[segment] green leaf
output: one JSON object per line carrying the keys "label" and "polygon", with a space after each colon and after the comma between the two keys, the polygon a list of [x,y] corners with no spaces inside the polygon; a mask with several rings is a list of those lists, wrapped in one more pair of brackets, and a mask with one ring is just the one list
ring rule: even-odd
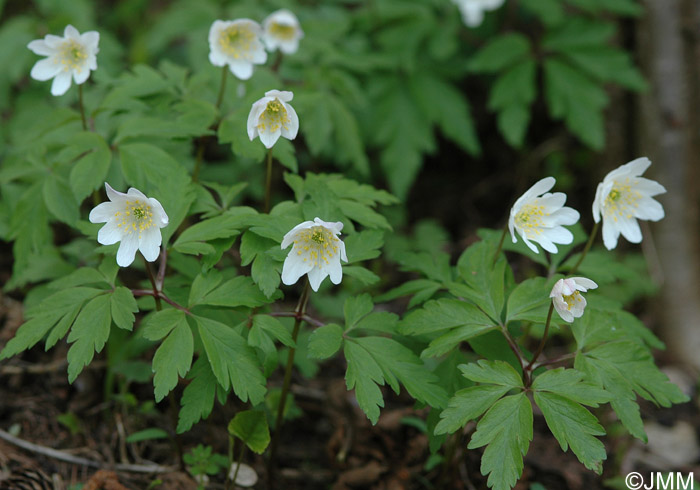
{"label": "green leaf", "polygon": [[221,273],[217,270],[211,270],[205,273],[201,273],[195,277],[191,287],[188,302],[188,307],[191,308],[199,303],[220,284],[222,277]]}
{"label": "green leaf", "polygon": [[563,53],[570,62],[598,80],[614,82],[631,90],[640,91],[647,89],[648,85],[639,71],[635,68],[629,55],[625,52],[611,47],[603,46],[599,47],[579,47],[567,49]]}
{"label": "green leaf", "polygon": [[517,33],[509,33],[497,37],[475,53],[467,65],[469,70],[480,73],[492,73],[500,71],[514,64],[529,55],[530,51],[530,42],[524,35]]}
{"label": "green leaf", "polygon": [[254,346],[256,345],[250,342],[250,336],[256,335],[257,331],[265,332],[265,334],[270,336],[288,347],[295,348],[296,346],[291,334],[289,331],[278,319],[268,315],[261,314],[253,316],[253,324],[249,336],[249,342]]}
{"label": "green leaf", "polygon": [[173,245],[176,250],[188,253],[183,247],[197,242],[203,242],[220,238],[228,238],[239,235],[244,228],[254,223],[253,219],[258,214],[254,209],[246,207],[237,207],[229,210],[219,216],[201,221],[185,229],[179,236]]}
{"label": "green leaf", "polygon": [[265,253],[263,254],[258,254],[253,262],[251,270],[251,276],[254,281],[267,298],[272,298],[275,293],[278,289],[281,279],[280,275],[281,271],[281,264],[270,254]]}
{"label": "green leaf", "polygon": [[104,185],[110,167],[112,156],[111,151],[109,147],[102,136],[94,132],[84,132],[76,134],[71,143],[86,154],[77,160],[70,171],[69,182],[74,195],[78,202],[82,202],[87,196]]}
{"label": "green leaf", "polygon": [[78,204],[68,184],[61,178],[55,174],[52,174],[44,180],[43,189],[43,193],[44,201],[48,210],[59,220],[74,227],[80,217]]}
{"label": "green leaf", "polygon": [[138,307],[135,298],[129,289],[121,286],[114,289],[114,293],[110,295],[111,313],[112,319],[115,325],[120,328],[131,331],[135,320],[134,312],[138,312]]}
{"label": "green leaf", "polygon": [[457,296],[463,296],[471,300],[500,325],[504,299],[504,289],[505,271],[507,264],[502,255],[494,262],[494,254],[496,249],[491,241],[481,241],[472,245],[463,252],[458,261],[457,266],[458,271],[467,287],[458,287],[450,286],[450,291]]}
{"label": "green leaf", "polygon": [[577,70],[554,58],[547,58],[544,63],[545,94],[551,115],[556,118],[563,118],[568,128],[586,144],[594,149],[601,149],[604,143],[604,128],[602,110],[608,103],[608,98],[602,87]]}
{"label": "green leaf", "polygon": [[157,428],[150,428],[135,432],[126,437],[126,443],[133,443],[150,440],[165,439],[169,438],[168,434],[165,430]]}
{"label": "green leaf", "polygon": [[262,411],[256,410],[248,410],[237,413],[228,425],[228,431],[231,436],[237,437],[242,441],[254,452],[258,454],[263,454],[270,442],[270,436],[266,414]]}
{"label": "green leaf", "polygon": [[499,399],[507,393],[512,388],[507,386],[488,385],[474,386],[457,391],[453,397],[449,400],[447,408],[440,413],[440,420],[435,429],[435,434],[441,434],[452,433],[462,428],[471,420],[475,420],[495,403]]}
{"label": "green leaf", "polygon": [[387,383],[398,394],[400,381],[412,397],[433,407],[441,408],[445,405],[447,396],[444,390],[439,386],[437,377],[428,370],[414,353],[391,338],[380,337],[366,337],[362,338],[348,338],[345,342],[345,355],[349,366],[345,376],[348,389],[355,387],[358,402],[372,423],[376,423],[379,415],[379,408],[384,403],[381,393],[376,385]]}
{"label": "green leaf", "polygon": [[591,413],[578,403],[555,393],[535,391],[534,396],[535,402],[541,410],[550,429],[564,452],[570,447],[581,463],[589,469],[601,475],[602,471],[602,462],[607,456],[604,445],[593,436],[605,436],[605,431]]}
{"label": "green leaf", "polygon": [[343,340],[343,331],[342,327],[336,324],[328,324],[314,330],[310,336],[308,342],[308,355],[313,358],[318,359],[327,359],[336,353],[339,349]]}
{"label": "green leaf", "polygon": [[67,341],[73,344],[70,348],[67,355],[68,365],[68,377],[70,384],[74,381],[85,366],[91,362],[95,352],[100,353],[109,336],[111,322],[110,295],[102,294],[90,300],[80,312],[75,320]]}
{"label": "green leaf", "polygon": [[153,379],[155,400],[159,402],[177,385],[178,375],[183,378],[191,367],[194,348],[193,336],[184,313],[174,309],[182,314],[168,335],[155,352],[153,359],[153,370],[155,374]]}
{"label": "green leaf", "polygon": [[476,363],[464,364],[458,366],[463,375],[467,378],[475,382],[492,384],[504,386],[512,388],[523,388],[523,382],[519,373],[509,364],[501,360],[491,361],[483,359]]}
{"label": "green leaf", "polygon": [[487,485],[495,490],[509,490],[515,485],[523,470],[523,457],[527,452],[533,436],[533,418],[532,405],[523,392],[515,395],[508,396],[496,402],[481,419],[477,425],[477,429],[469,443],[468,448],[473,449],[487,445],[482,457],[481,466],[481,473],[489,476]]}
{"label": "green leaf", "polygon": [[[218,287],[201,298],[198,304],[215,306],[230,307],[236,307],[243,306],[253,308],[261,306],[268,303],[269,301],[255,284],[251,278],[246,276],[238,276],[225,282]],[[270,299],[275,299],[279,296],[274,296]]]}
{"label": "green leaf", "polygon": [[672,403],[683,403],[689,399],[678,387],[670,382],[665,374],[656,367],[649,351],[639,344],[628,340],[619,340],[600,345],[587,352],[577,354],[574,368],[586,374],[586,379],[598,385],[614,396],[611,405],[622,422],[632,435],[646,442],[646,437],[636,401],[636,395],[668,408]]}
{"label": "green leaf", "polygon": [[194,364],[187,377],[192,380],[184,389],[181,404],[176,432],[179,434],[186,432],[196,423],[203,418],[207,418],[212,410],[217,389],[217,380],[208,363],[202,356]]}
{"label": "green leaf", "polygon": [[379,282],[381,279],[378,275],[364,267],[360,266],[342,266],[343,274],[356,279],[365,285],[373,285]]}
{"label": "green leaf", "polygon": [[549,296],[552,287],[546,287],[549,282],[544,278],[538,277],[536,278],[527,279],[518,285],[511,293],[508,298],[506,310],[506,323],[517,320],[538,323],[545,323],[546,317],[551,300]]}
{"label": "green leaf", "polygon": [[542,42],[543,48],[559,52],[573,48],[587,47],[604,45],[614,36],[616,28],[612,22],[604,22],[588,19],[581,16],[573,16],[555,29],[548,31]]}
{"label": "green leaf", "polygon": [[241,262],[241,266],[248,266],[258,254],[261,254],[275,246],[279,248],[279,243],[269,238],[265,238],[250,230],[248,230],[242,235],[240,248]]}
{"label": "green leaf", "polygon": [[558,0],[521,0],[521,6],[535,15],[547,26],[553,26],[563,21],[565,17],[565,13],[562,3]]}
{"label": "green leaf", "polygon": [[371,312],[374,306],[370,295],[365,293],[361,295],[347,298],[344,304],[345,327],[346,331],[352,329],[360,319]]}
{"label": "green leaf", "polygon": [[90,300],[105,291],[99,289],[82,287],[76,287],[59,291],[47,297],[36,307],[25,311],[25,315],[29,320],[20,326],[15,336],[8,342],[0,353],[0,360],[13,356],[24,350],[31,348],[49,333],[46,343],[47,349],[54,345],[61,338],[66,334],[86,301]]}
{"label": "green leaf", "polygon": [[361,232],[352,234],[343,239],[346,247],[346,251],[349,263],[353,263],[367,260],[375,258],[380,255],[380,249],[384,243],[384,232],[377,230],[366,230]]}
{"label": "green leaf", "polygon": [[582,380],[584,379],[584,373],[573,369],[557,368],[544,372],[535,379],[532,385],[533,391],[545,391],[555,393],[580,404],[596,407],[600,404],[609,402],[613,399],[610,394],[596,385]]}
{"label": "green leaf", "polygon": [[348,199],[340,199],[339,205],[345,215],[349,218],[367,228],[380,228],[390,230],[393,229],[385,217],[373,210],[370,206]]}
{"label": "green leaf", "polygon": [[66,289],[78,286],[84,286],[90,284],[94,284],[111,285],[99,271],[93,268],[87,267],[82,267],[67,275],[50,282],[48,285],[51,289]]}
{"label": "green leaf", "polygon": [[496,326],[493,321],[486,314],[473,304],[458,300],[446,298],[428,301],[423,307],[410,313],[401,321],[399,329],[405,335],[417,335],[431,333],[451,329],[457,327],[471,327],[478,331],[486,327],[492,327]]}
{"label": "green leaf", "polygon": [[253,405],[262,402],[266,389],[266,381],[261,371],[255,352],[248,345],[244,338],[233,329],[222,323],[200,316],[194,316],[198,326],[200,335],[212,370],[219,384],[226,390],[232,387],[237,396],[244,402],[250,400]]}

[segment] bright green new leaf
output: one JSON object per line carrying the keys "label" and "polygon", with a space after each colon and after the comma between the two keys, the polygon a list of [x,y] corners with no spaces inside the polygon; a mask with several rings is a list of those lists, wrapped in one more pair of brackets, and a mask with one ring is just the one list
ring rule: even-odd
{"label": "bright green new leaf", "polygon": [[219,270],[210,270],[205,273],[201,273],[195,277],[192,283],[188,300],[188,307],[191,308],[199,303],[222,282],[222,276]]}
{"label": "bright green new leaf", "polygon": [[179,376],[184,378],[191,366],[194,347],[193,336],[184,314],[183,314],[156,351],[153,358],[154,384],[154,393],[156,402],[160,402],[177,384]]}
{"label": "bright green new leaf", "polygon": [[69,183],[74,195],[78,202],[82,202],[89,194],[105,185],[104,184],[110,167],[112,155],[109,147],[102,136],[94,132],[83,132],[77,134],[73,139],[72,144],[81,149],[85,153],[73,164],[69,178]]}
{"label": "bright green new leaf", "polygon": [[344,304],[345,330],[349,330],[352,329],[360,319],[371,312],[374,306],[371,298],[369,294],[366,293],[361,295],[347,298]]}
{"label": "bright green new leaf", "polygon": [[74,381],[85,366],[91,362],[95,353],[100,353],[109,336],[111,323],[110,295],[102,294],[90,300],[80,312],[75,320],[67,341],[73,344],[70,348],[67,355],[68,365],[68,377],[70,384]]}
{"label": "bright green new leaf", "polygon": [[504,299],[504,280],[507,263],[501,255],[494,264],[494,254],[496,249],[492,241],[480,241],[470,246],[463,252],[458,261],[457,266],[459,273],[467,287],[450,287],[451,292],[459,296],[464,296],[472,301],[500,325]]}
{"label": "bright green new leaf", "polygon": [[[253,282],[251,278],[247,276],[238,276],[225,282],[215,289],[209,292],[199,300],[199,304],[206,305],[228,307],[234,307],[243,306],[253,308],[261,306],[268,303],[269,301],[257,286]],[[271,299],[275,299],[279,296],[275,295]]]}
{"label": "bright green new leaf", "polygon": [[135,298],[129,289],[122,286],[115,288],[114,292],[110,295],[111,313],[113,322],[118,327],[127,330],[132,330],[135,319],[134,313],[139,311]]}
{"label": "bright green new leaf", "polygon": [[608,402],[612,400],[611,394],[600,388],[600,387],[589,382],[584,381],[584,373],[573,369],[556,368],[545,372],[535,378],[531,388],[535,391],[545,391],[558,394],[575,402],[585,405],[596,407],[600,404]]}
{"label": "bright green new leaf", "polygon": [[280,275],[282,266],[271,254],[263,253],[256,256],[251,269],[251,277],[266,297],[271,299],[279,287],[281,279]]}
{"label": "bright green new leaf", "polygon": [[595,436],[605,435],[605,431],[591,413],[578,403],[570,399],[555,393],[540,391],[535,391],[534,397],[535,402],[541,410],[550,429],[564,452],[570,447],[581,463],[589,469],[601,475],[602,471],[602,461],[606,459],[607,455],[604,445]]}
{"label": "bright green new leaf", "polygon": [[354,342],[344,342],[344,354],[348,367],[345,375],[347,390],[355,389],[355,395],[359,405],[373,424],[377,423],[380,413],[380,407],[384,406],[383,397],[378,385],[384,385],[384,376],[381,368],[369,352]]}
{"label": "bright green new leaf", "polygon": [[402,319],[398,330],[407,335],[419,335],[437,332],[463,326],[472,327],[478,332],[497,325],[476,306],[470,303],[454,299],[441,299],[428,301],[422,308],[412,312]]}
{"label": "bright green new leaf", "polygon": [[464,364],[457,366],[466,378],[475,382],[492,384],[514,388],[523,388],[523,382],[519,373],[508,363],[499,360],[493,361],[482,359],[476,363]]}
{"label": "bright green new leaf", "polygon": [[219,384],[226,390],[232,387],[237,396],[244,402],[249,400],[254,405],[262,401],[266,390],[266,381],[261,371],[255,351],[250,348],[244,338],[232,328],[224,324],[208,318],[199,316],[194,316],[199,328],[199,333],[203,344],[212,370]]}
{"label": "bright green new leaf", "polygon": [[141,324],[141,332],[144,338],[154,341],[161,340],[166,336],[181,322],[185,321],[185,312],[179,309],[170,308],[152,313],[145,317]]}
{"label": "bright green new leaf", "polygon": [[500,399],[490,408],[478,423],[476,432],[472,436],[468,448],[473,449],[487,445],[482,457],[480,470],[483,475],[489,475],[488,486],[496,490],[508,490],[513,487],[522,473],[523,467],[523,458],[527,452],[533,436],[533,419],[532,404],[523,392]]}
{"label": "bright green new leaf", "polygon": [[230,435],[238,438],[242,441],[254,452],[258,454],[262,454],[270,443],[270,436],[267,418],[264,412],[259,410],[248,410],[237,413],[228,425],[228,431]]}
{"label": "bright green new leaf", "polygon": [[126,443],[132,443],[150,440],[165,439],[169,437],[168,433],[164,430],[159,428],[150,428],[142,430],[133,433],[126,437]]}
{"label": "bright green new leaf", "polygon": [[253,316],[253,323],[249,335],[249,343],[254,346],[259,346],[252,342],[251,338],[261,334],[273,338],[288,347],[296,347],[291,334],[287,328],[276,318],[269,315],[261,314]]}
{"label": "bright green new leaf", "polygon": [[[201,221],[185,229],[179,236],[173,245],[175,249],[180,251],[180,248],[191,243],[202,242],[220,238],[227,238],[239,235],[244,228],[254,223],[254,218],[257,213],[254,209],[247,207],[238,207],[230,209],[219,216]],[[184,254],[187,251],[182,250]]]}
{"label": "bright green new leaf", "polygon": [[346,246],[346,251],[349,263],[353,263],[367,260],[375,258],[380,255],[380,249],[384,244],[384,232],[377,230],[365,230],[358,233],[354,233],[342,238]]}
{"label": "bright green new leaf", "polygon": [[317,359],[325,359],[330,357],[338,351],[343,341],[343,331],[342,327],[336,324],[328,324],[314,330],[311,334],[308,341],[308,355]]}

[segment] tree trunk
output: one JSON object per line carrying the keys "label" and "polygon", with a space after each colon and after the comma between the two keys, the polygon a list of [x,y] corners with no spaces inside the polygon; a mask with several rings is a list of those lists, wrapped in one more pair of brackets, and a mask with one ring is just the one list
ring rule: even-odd
{"label": "tree trunk", "polygon": [[[641,24],[640,35],[641,56],[651,87],[642,99],[641,155],[648,155],[654,163],[650,170],[653,177],[665,186],[668,192],[658,198],[665,208],[666,218],[653,226],[663,281],[662,294],[663,323],[661,334],[669,348],[670,357],[700,370],[700,260],[698,256],[698,197],[697,171],[700,155],[698,136],[700,129],[698,122],[700,87],[698,76],[698,33],[692,30],[693,21],[697,22],[700,6],[698,0],[645,0],[647,15]],[[645,242],[653,237],[645,236]]]}

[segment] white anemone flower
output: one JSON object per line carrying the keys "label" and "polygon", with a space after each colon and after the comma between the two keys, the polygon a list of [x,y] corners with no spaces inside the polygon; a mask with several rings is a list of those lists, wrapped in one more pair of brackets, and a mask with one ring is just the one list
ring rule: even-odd
{"label": "white anemone flower", "polygon": [[31,71],[30,76],[34,79],[41,81],[46,81],[53,78],[51,90],[52,95],[57,96],[63,95],[70,88],[72,79],[78,86],[87,80],[91,71],[97,69],[96,56],[98,52],[99,35],[98,31],[89,31],[82,34],[71,25],[66,25],[63,37],[50,34],[41,39],[31,41],[27,46],[30,50],[39,55],[48,57],[36,62]]}
{"label": "white anemone flower", "polygon": [[342,277],[342,267],[340,261],[348,262],[344,242],[337,237],[343,229],[343,222],[325,222],[317,217],[312,221],[306,221],[296,226],[285,235],[281,245],[281,249],[286,249],[290,244],[294,245],[285,260],[281,277],[284,284],[289,285],[295,284],[302,275],[307,274],[312,290],[317,291],[322,281],[328,276],[333,284],[340,284]]}
{"label": "white anemone flower", "polygon": [[261,41],[262,30],[259,24],[252,20],[243,18],[232,21],[215,20],[211,27],[208,38],[210,47],[209,60],[214,66],[223,66],[228,65],[232,73],[241,80],[247,80],[252,76],[254,64],[264,64],[267,59],[267,54]]}
{"label": "white anemone flower", "polygon": [[293,98],[293,93],[288,91],[270,90],[260,99],[253,104],[247,121],[247,127],[248,135],[251,141],[258,135],[267,149],[272,148],[281,135],[292,141],[297,135],[299,127],[299,119],[294,109],[289,103]]}
{"label": "white anemone flower", "polygon": [[293,54],[298,50],[299,40],[305,36],[297,18],[290,10],[282,9],[274,12],[267,17],[263,22],[263,40],[268,50],[272,52],[279,48],[284,54]]}
{"label": "white anemone flower", "polygon": [[564,206],[566,199],[566,195],[560,192],[554,193],[547,192],[553,187],[556,181],[553,177],[546,177],[536,183],[518,199],[512,207],[508,224],[513,243],[517,242],[515,231],[519,233],[526,245],[535,253],[539,253],[538,249],[532,242],[538,242],[543,249],[551,253],[557,253],[558,249],[555,244],[570,244],[573,240],[573,234],[561,225],[574,225],[579,219],[579,213],[572,208]]}
{"label": "white anemone flower", "polygon": [[93,223],[107,223],[98,231],[98,243],[105,245],[110,245],[121,241],[117,255],[117,262],[120,267],[128,267],[133,261],[137,250],[141,251],[145,259],[150,262],[154,261],[158,257],[162,240],[160,229],[168,225],[169,219],[161,204],[154,198],[149,198],[137,189],[131,187],[126,194],[114,190],[109,184],[105,183],[106,191],[110,201],[101,203],[90,211],[89,220]]}
{"label": "white anemone flower", "polygon": [[583,277],[571,277],[573,278],[561,279],[556,282],[550,294],[550,298],[552,298],[554,308],[564,321],[571,323],[574,319],[582,316],[587,303],[581,292],[585,292],[590,289],[594,289],[598,287],[594,281]]}
{"label": "white anemone flower", "polygon": [[598,186],[592,208],[594,219],[596,223],[600,222],[601,215],[603,220],[602,234],[605,247],[610,250],[617,246],[619,235],[622,234],[629,242],[638,243],[642,242],[642,234],[637,219],[656,221],[662,219],[665,215],[662,205],[651,197],[667,192],[665,188],[656,181],[640,177],[652,163],[648,158],[642,157],[621,166],[607,174],[603,181]]}
{"label": "white anemone flower", "polygon": [[460,11],[465,25],[469,27],[478,27],[483,22],[484,16],[484,12],[495,10],[501,7],[506,0],[451,0],[456,4]]}

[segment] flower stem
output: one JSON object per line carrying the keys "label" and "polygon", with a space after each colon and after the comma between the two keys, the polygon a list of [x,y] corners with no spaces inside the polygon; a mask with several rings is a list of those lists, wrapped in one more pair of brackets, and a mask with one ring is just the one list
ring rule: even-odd
{"label": "flower stem", "polygon": [[547,339],[554,307],[554,303],[551,301],[546,321],[545,328],[544,332],[539,345],[536,351],[531,360],[525,369],[525,370],[529,379],[529,374],[532,369],[534,364],[542,352]]}
{"label": "flower stem", "polygon": [[495,264],[501,252],[502,248],[507,232],[508,228],[506,223],[503,229],[499,242],[496,252],[493,259],[493,264]]}
{"label": "flower stem", "polygon": [[216,104],[216,108],[219,109],[223,101],[225,90],[227,75],[228,70],[226,64],[222,69],[222,74],[219,91]]}
{"label": "flower stem", "polygon": [[192,181],[197,183],[202,164],[204,155],[205,145],[205,137],[201,137],[197,139],[198,144],[196,157],[195,164],[192,175]]}
{"label": "flower stem", "polygon": [[79,108],[81,116],[83,130],[86,131],[88,130],[83,100],[83,85],[79,83],[78,87],[79,97]]}
{"label": "flower stem", "polygon": [[[272,481],[273,470],[276,456],[276,452],[279,439],[279,434],[283,417],[287,397],[291,382],[291,377],[295,354],[295,348],[290,346],[281,395],[278,405],[275,424],[270,447],[270,457],[268,463],[268,473],[270,477],[270,481]],[[305,285],[296,308],[296,318],[292,334],[292,340],[296,343],[300,328],[305,312],[306,307],[309,297],[310,286],[307,279]]]}
{"label": "flower stem", "polygon": [[269,214],[270,206],[271,193],[272,161],[272,148],[270,148],[267,153],[266,162],[266,173],[265,196],[265,203],[264,212]]}
{"label": "flower stem", "polygon": [[[238,457],[236,469],[230,481],[233,485],[235,489],[237,476],[239,472],[242,462],[246,447],[246,444],[242,441],[241,440],[242,446]],[[230,475],[227,475],[227,479],[228,477]]]}
{"label": "flower stem", "polygon": [[143,257],[144,262],[147,273],[152,286],[156,309],[158,311],[162,311],[162,305],[160,296],[156,281],[151,267],[149,262]]}
{"label": "flower stem", "polygon": [[578,268],[581,264],[589,251],[598,232],[600,224],[600,222],[596,222],[592,230],[589,238],[581,255],[578,260],[572,268],[567,274],[572,275],[578,270]]}

